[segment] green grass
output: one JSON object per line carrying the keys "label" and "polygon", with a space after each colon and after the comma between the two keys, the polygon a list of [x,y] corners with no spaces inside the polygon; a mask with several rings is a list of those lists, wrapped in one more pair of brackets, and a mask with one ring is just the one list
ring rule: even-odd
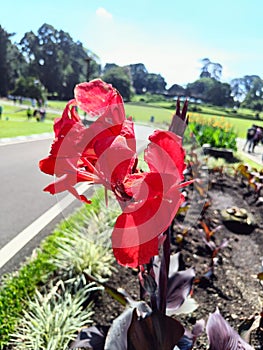
{"label": "green grass", "polygon": [[65,107],[67,103],[67,101],[63,101],[49,100],[48,103],[47,107],[49,108],[63,110]]}
{"label": "green grass", "polygon": [[143,122],[150,123],[150,120],[151,116],[155,116],[155,123],[168,123],[170,122],[172,117],[173,111],[158,107],[154,107],[145,105],[138,105],[127,103],[125,105],[126,116],[132,116],[136,123],[137,122]]}
{"label": "green grass", "polygon": [[[20,136],[24,136],[34,134],[39,134],[53,131],[53,119],[59,115],[51,113],[47,113],[46,118],[44,122],[37,122],[36,119],[32,116],[29,121],[26,112],[28,107],[24,105],[13,105],[3,100],[0,102],[3,107],[3,111],[2,118],[0,121],[0,138],[6,138]],[[33,113],[33,109],[31,106],[31,110]]]}
{"label": "green grass", "polygon": [[[49,122],[59,115],[56,114],[47,113],[47,118],[44,123],[36,123],[34,119],[28,122],[26,114],[26,110],[24,105],[14,105],[1,101],[4,109],[2,119],[0,122],[0,138],[6,137],[10,137],[50,132],[52,131],[52,126]],[[247,129],[254,123],[263,126],[263,120],[255,120],[255,112],[248,109],[239,109],[235,114],[231,108],[202,105],[198,105],[202,111],[200,112],[189,112],[189,114],[198,118],[212,118],[229,123],[237,133],[238,137],[245,138]],[[126,116],[132,116],[135,122],[141,122],[150,124],[151,115],[155,117],[155,126],[164,125],[168,125],[175,110],[175,101],[161,101],[159,102],[154,102],[150,104],[133,102],[125,104]],[[52,101],[48,101],[48,107],[62,112],[66,104],[66,101]],[[6,118],[10,119],[7,122]]]}
{"label": "green grass", "polygon": [[39,134],[53,131],[53,122],[49,121],[45,121],[44,123],[37,122],[34,120],[30,121],[14,120],[1,120],[0,123],[0,138],[14,137],[19,136],[23,136],[35,134]]}
{"label": "green grass", "polygon": [[[192,117],[206,119],[206,117],[208,122],[213,118],[220,122],[229,123],[229,125],[233,127],[236,132],[238,137],[245,138],[246,136],[247,129],[254,123],[263,127],[263,120],[245,119],[244,117],[240,118],[237,116],[231,117],[226,113],[219,113],[220,107],[218,110],[213,107],[201,107],[207,113],[199,112],[189,112],[190,119]],[[138,122],[145,122],[150,123],[150,117],[153,115],[155,118],[155,123],[160,124],[164,123],[169,124],[174,110],[170,110],[166,108],[155,107],[146,105],[139,105],[126,103],[125,106],[126,114],[133,117]],[[166,102],[161,102],[157,104],[164,106]],[[249,110],[245,111],[248,113]]]}

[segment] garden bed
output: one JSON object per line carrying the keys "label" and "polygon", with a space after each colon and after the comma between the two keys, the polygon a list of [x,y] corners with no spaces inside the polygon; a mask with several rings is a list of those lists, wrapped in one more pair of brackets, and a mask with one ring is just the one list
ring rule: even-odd
{"label": "garden bed", "polygon": [[[255,202],[253,195],[248,195],[248,191],[240,181],[225,175],[219,175],[210,174],[210,186],[207,199],[207,208],[203,214],[203,219],[211,230],[222,224],[221,228],[217,230],[212,239],[218,246],[225,237],[229,240],[228,246],[219,252],[217,265],[212,276],[206,277],[211,259],[209,250],[205,245],[201,233],[203,229],[197,221],[184,237],[180,247],[181,253],[185,267],[195,267],[196,275],[193,291],[193,295],[200,307],[190,315],[183,315],[177,316],[184,326],[191,329],[197,320],[202,318],[207,320],[209,313],[213,313],[217,307],[228,322],[237,331],[242,322],[255,314],[259,314],[262,310],[263,288],[256,276],[262,267],[263,237],[263,218],[262,203],[260,199]],[[231,207],[243,208],[255,218],[256,226],[249,235],[242,232],[232,232],[222,222],[221,210]],[[94,324],[109,325],[125,308],[105,293],[97,301],[93,318]],[[138,300],[138,283],[135,271],[121,267],[116,264],[117,273],[112,276],[109,282],[111,286],[124,288],[134,299]],[[262,331],[252,331],[251,345],[257,350],[263,350],[263,336]],[[193,349],[208,349],[207,337],[204,331]],[[175,221],[173,236],[175,243],[180,234],[179,221]],[[173,246],[174,251],[180,250],[176,242]]]}

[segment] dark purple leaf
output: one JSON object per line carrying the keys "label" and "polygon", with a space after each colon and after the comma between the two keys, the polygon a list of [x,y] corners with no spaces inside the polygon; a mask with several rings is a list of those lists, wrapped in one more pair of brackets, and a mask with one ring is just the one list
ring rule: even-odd
{"label": "dark purple leaf", "polygon": [[72,349],[77,348],[86,347],[92,350],[104,350],[104,347],[106,335],[108,331],[109,327],[103,326],[99,326],[97,327],[93,326],[88,328],[83,328],[78,335],[76,340],[71,344],[70,348]]}
{"label": "dark purple leaf", "polygon": [[[179,267],[179,262],[180,252],[171,255],[170,258],[169,275],[168,274],[169,279],[171,277],[178,271]],[[155,255],[153,263],[153,267],[155,278],[155,280],[158,286],[159,281],[160,265],[160,259],[157,255],[156,257]]]}
{"label": "dark purple leaf", "polygon": [[196,340],[201,334],[204,330],[205,326],[205,322],[202,318],[201,320],[197,321],[193,328],[192,333],[191,331],[186,329],[184,335],[180,340],[177,345],[180,350],[191,350],[193,347],[196,341]]}
{"label": "dark purple leaf", "polygon": [[127,350],[127,333],[130,326],[133,315],[133,312],[141,317],[144,317],[151,313],[151,310],[148,305],[144,302],[137,302],[135,308],[129,308],[124,311],[120,316],[113,321],[112,325],[109,330],[106,338],[104,350]]}
{"label": "dark purple leaf", "polygon": [[209,350],[253,350],[253,348],[241,338],[237,332],[233,330],[227,322],[222,316],[218,310],[209,316],[206,328],[210,346]]}
{"label": "dark purple leaf", "polygon": [[199,306],[195,299],[189,296],[188,296],[180,307],[176,309],[171,308],[171,310],[168,306],[166,309],[166,315],[170,316],[184,314],[189,314],[195,311],[198,307]]}
{"label": "dark purple leaf", "polygon": [[164,315],[158,311],[153,311],[151,315],[143,319],[139,319],[137,315],[136,310],[133,311],[132,321],[128,331],[128,350],[173,350],[175,346],[183,335],[184,333],[184,329],[182,325],[176,320],[170,317]]}
{"label": "dark purple leaf", "polygon": [[189,294],[192,288],[192,284],[195,276],[194,268],[190,268],[184,271],[180,271],[175,274],[168,280],[167,301],[167,308],[172,309],[175,311],[181,306]]}
{"label": "dark purple leaf", "polygon": [[105,346],[105,350],[127,350],[127,331],[130,325],[132,318],[133,309],[130,308],[125,310],[122,314],[113,321],[112,326],[111,326],[106,339]]}
{"label": "dark purple leaf", "polygon": [[199,319],[201,320],[198,320],[194,326],[192,331],[192,335],[196,338],[198,338],[204,331],[205,327],[205,323],[204,319]]}

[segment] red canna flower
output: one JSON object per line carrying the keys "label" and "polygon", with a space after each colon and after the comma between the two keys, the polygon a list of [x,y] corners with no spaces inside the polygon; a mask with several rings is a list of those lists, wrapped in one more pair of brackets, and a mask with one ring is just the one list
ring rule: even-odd
{"label": "red canna flower", "polygon": [[[105,188],[113,192],[122,209],[122,213],[117,219],[112,235],[112,244],[114,255],[120,264],[133,267],[149,262],[150,258],[158,253],[158,241],[160,236],[171,223],[183,199],[179,188],[188,184],[181,184],[185,167],[183,150],[180,137],[170,131],[156,131],[149,137],[150,143],[145,152],[144,158],[150,170],[143,173],[138,171],[135,137],[132,121],[125,118],[124,106],[120,93],[109,84],[98,79],[91,82],[77,85],[75,89],[75,99],[68,102],[61,118],[56,120],[54,125],[55,139],[51,148],[50,155],[39,163],[40,169],[47,174],[58,176],[56,181],[43,189],[52,194],[67,190],[84,202],[91,203],[85,196],[80,196],[74,186],[80,182],[98,183],[103,184]],[[99,117],[89,128],[85,128],[76,111],[76,105],[90,115]]]}

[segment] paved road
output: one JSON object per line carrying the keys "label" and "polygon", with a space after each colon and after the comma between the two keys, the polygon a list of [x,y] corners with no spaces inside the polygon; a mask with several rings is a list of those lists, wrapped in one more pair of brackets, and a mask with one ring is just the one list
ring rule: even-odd
{"label": "paved road", "polygon": [[[22,142],[16,139],[14,143],[0,143],[0,157],[1,161],[0,166],[1,182],[0,221],[0,275],[16,268],[25,257],[30,255],[33,249],[38,245],[41,240],[53,230],[54,226],[67,215],[70,209],[60,210],[61,206],[59,201],[64,200],[66,194],[56,197],[43,192],[43,188],[53,179],[51,177],[40,172],[38,168],[38,161],[48,154],[52,138],[40,139],[30,138],[26,141]],[[21,252],[12,258],[12,256],[27,239],[30,238],[29,242]],[[79,205],[78,201],[74,201],[70,208]],[[53,207],[57,207],[56,211],[50,211]],[[19,241],[15,240],[20,237]],[[13,245],[9,246],[12,241]]]}
{"label": "paved road", "polygon": [[243,147],[245,144],[246,141],[247,140],[238,138],[237,141],[237,143],[238,151],[245,156],[250,159],[259,164],[263,166],[263,146],[260,142],[255,148],[254,153],[249,153],[247,152],[247,148],[246,146],[246,151],[243,151]]}
{"label": "paved road", "polygon": [[14,237],[51,206],[56,203],[56,198],[51,196],[47,196],[42,190],[49,180],[47,175],[42,175],[38,168],[38,161],[48,154],[51,139],[34,141],[3,145],[0,148],[0,155],[1,161],[0,165],[1,181],[0,223],[0,247],[3,247],[8,241]]}

